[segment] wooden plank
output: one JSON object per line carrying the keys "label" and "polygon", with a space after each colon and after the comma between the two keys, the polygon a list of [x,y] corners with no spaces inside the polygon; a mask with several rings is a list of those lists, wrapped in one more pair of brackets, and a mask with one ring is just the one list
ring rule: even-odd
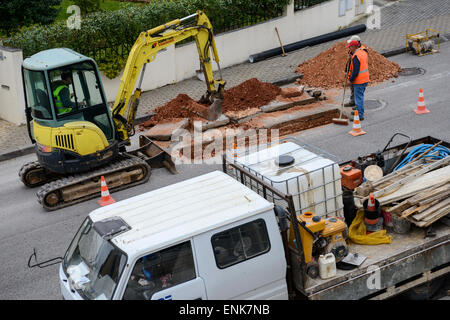
{"label": "wooden plank", "polygon": [[381,205],[387,204],[407,198],[415,195],[416,194],[436,185],[445,183],[450,182],[450,166],[445,166],[445,167],[432,171],[414,179],[403,185],[398,185],[396,190],[391,191],[393,192],[388,193],[378,196],[374,193],[375,197],[377,198]]}
{"label": "wooden plank", "polygon": [[417,207],[413,210],[408,210],[408,212],[403,213],[403,215],[399,218],[402,219],[413,214],[421,213],[422,212],[433,206],[438,203],[439,203],[439,200],[435,200],[434,202],[419,206],[414,206]]}
{"label": "wooden plank", "polygon": [[434,196],[438,196],[443,194],[447,191],[450,191],[450,183],[445,182],[445,183],[433,186],[427,190],[409,199],[410,204],[416,204],[426,200],[429,199],[433,198]]}
{"label": "wooden plank", "polygon": [[450,184],[444,186],[440,185],[435,185],[416,195],[403,201],[395,206],[389,209],[389,213],[398,213],[404,211],[412,206],[417,205],[422,206],[431,202],[437,199],[445,196],[444,191],[449,190],[450,193]]}
{"label": "wooden plank", "polygon": [[441,200],[446,198],[450,196],[450,191],[446,191],[448,192],[441,193],[432,197],[425,199],[419,202],[418,205],[420,206],[428,203],[433,202],[436,200]]}
{"label": "wooden plank", "polygon": [[426,221],[414,222],[417,226],[422,227],[427,227],[438,220],[447,215],[450,213],[450,205],[447,205],[447,206],[441,209],[434,214],[433,213],[433,217],[430,217],[430,220]]}
{"label": "wooden plank", "polygon": [[450,205],[450,196],[449,198],[432,206],[423,212],[419,214],[413,216],[413,217],[416,221],[425,220],[430,220],[426,217],[429,215],[433,215],[436,211],[441,209],[442,208],[448,206],[446,205]]}
{"label": "wooden plank", "polygon": [[391,184],[401,178],[403,175],[412,173],[421,169],[425,165],[420,163],[412,164],[410,163],[396,171],[389,174],[374,182],[367,181],[358,186],[355,191],[355,195],[359,195],[363,197],[368,196],[370,192],[373,192],[383,188]]}
{"label": "wooden plank", "polygon": [[389,209],[389,212],[394,214],[399,213],[404,211],[412,206],[408,201],[410,199],[406,199],[408,200],[405,200],[400,203]]}
{"label": "wooden plank", "polygon": [[416,212],[416,211],[418,207],[419,206],[414,206],[404,211],[403,212],[401,217],[400,217],[401,219],[406,217],[410,215],[415,212]]}
{"label": "wooden plank", "polygon": [[449,196],[450,196],[450,190],[446,192],[442,192],[438,194],[428,198],[424,199],[417,204],[422,205],[432,202],[434,202],[436,200],[440,200],[445,198]]}
{"label": "wooden plank", "polygon": [[420,169],[424,166],[423,164],[419,164],[416,166],[414,166],[410,168],[406,166],[385,176],[378,180],[373,182],[371,186],[376,187],[387,182],[391,182],[397,180],[399,177],[399,175],[404,175],[409,174]]}
{"label": "wooden plank", "polygon": [[[419,177],[421,177],[430,171],[439,167],[445,165],[444,169],[446,168],[450,169],[450,167],[446,164],[450,163],[450,156],[446,157],[433,163],[416,172],[401,180],[396,182],[384,189],[374,192],[374,195],[377,199],[387,193],[394,191],[395,193],[396,188],[402,187],[410,182],[415,180]],[[430,184],[428,187],[435,184],[437,183]],[[439,170],[434,170],[437,171]],[[450,173],[449,176],[450,178]]]}

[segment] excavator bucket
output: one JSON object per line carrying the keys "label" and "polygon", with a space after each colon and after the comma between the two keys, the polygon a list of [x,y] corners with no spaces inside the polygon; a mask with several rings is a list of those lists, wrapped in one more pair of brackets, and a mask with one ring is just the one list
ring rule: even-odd
{"label": "excavator bucket", "polygon": [[139,138],[139,148],[135,150],[128,152],[129,153],[139,157],[144,160],[149,164],[151,168],[160,168],[164,167],[168,169],[172,174],[177,174],[178,172],[173,161],[172,160],[171,155],[153,141],[146,136],[142,134]]}
{"label": "excavator bucket", "polygon": [[222,114],[222,107],[223,99],[217,98],[215,98],[213,102],[208,108],[207,114],[206,116],[207,120],[212,121],[214,121],[218,119]]}

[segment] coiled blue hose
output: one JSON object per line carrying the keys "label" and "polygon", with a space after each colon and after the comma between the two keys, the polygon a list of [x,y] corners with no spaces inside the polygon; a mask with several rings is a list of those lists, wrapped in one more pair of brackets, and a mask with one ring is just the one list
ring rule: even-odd
{"label": "coiled blue hose", "polygon": [[[416,147],[408,153],[408,155],[395,167],[393,171],[395,171],[401,168],[410,162],[415,156],[420,154],[424,152],[434,145],[428,144],[423,144],[421,145]],[[450,155],[450,149],[444,146],[437,146],[431,150],[428,154],[422,157],[423,158],[429,158],[433,160],[439,160],[444,158]]]}

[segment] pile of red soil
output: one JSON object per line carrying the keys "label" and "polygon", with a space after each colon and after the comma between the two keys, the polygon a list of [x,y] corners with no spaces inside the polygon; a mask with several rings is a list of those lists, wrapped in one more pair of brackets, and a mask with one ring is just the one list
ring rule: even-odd
{"label": "pile of red soil", "polygon": [[[342,88],[345,80],[345,68],[349,55],[346,40],[336,44],[329,49],[322,52],[315,57],[299,65],[296,72],[304,74],[301,83],[314,87],[319,87],[327,89],[332,88]],[[389,60],[368,46],[369,58],[369,65],[370,79],[371,83],[376,83],[383,82],[393,77],[397,77],[401,68],[398,64]]]}
{"label": "pile of red soil", "polygon": [[[259,81],[254,77],[224,92],[224,100],[222,106],[222,112],[248,110],[246,109],[257,108],[267,104],[276,98],[281,92],[281,88],[272,84]],[[159,107],[155,111],[155,115],[148,121],[143,123],[143,126],[148,127],[164,121],[179,118],[189,118],[193,120],[201,119],[197,114],[188,110],[183,107],[188,106],[190,110],[195,110],[200,112],[209,106],[200,104],[185,94],[179,94],[176,98]]]}
{"label": "pile of red soil", "polygon": [[223,112],[247,110],[247,109],[256,108],[266,105],[280,94],[281,88],[273,84],[262,82],[254,78],[252,78],[230,89],[225,91],[223,104],[222,106]]}
{"label": "pile of red soil", "polygon": [[176,98],[168,102],[164,105],[159,107],[155,110],[155,115],[149,120],[143,123],[145,127],[154,125],[158,123],[173,119],[182,118],[187,118],[194,119],[199,117],[196,114],[182,107],[185,106],[197,104],[197,102],[185,94],[179,94]]}

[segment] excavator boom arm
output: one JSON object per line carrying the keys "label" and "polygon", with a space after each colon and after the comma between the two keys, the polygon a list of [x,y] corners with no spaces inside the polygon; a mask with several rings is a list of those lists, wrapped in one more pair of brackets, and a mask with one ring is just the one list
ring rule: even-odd
{"label": "excavator boom arm", "polygon": [[[155,59],[158,52],[187,38],[194,37],[197,47],[207,86],[207,96],[215,95],[222,96],[225,83],[223,79],[214,80],[210,52],[212,48],[214,61],[219,64],[219,59],[210,21],[202,11],[197,11],[197,13],[181,19],[177,19],[147,31],[141,33],[131,50],[122,77],[118,93],[115,100],[112,112],[118,138],[123,141],[128,141],[133,132],[133,123],[139,100],[141,93],[141,86],[145,70],[146,64],[151,62]],[[196,24],[192,26],[183,26],[182,22],[196,18]],[[141,74],[137,89],[133,91],[139,76]],[[220,88],[216,91],[216,85]]]}

